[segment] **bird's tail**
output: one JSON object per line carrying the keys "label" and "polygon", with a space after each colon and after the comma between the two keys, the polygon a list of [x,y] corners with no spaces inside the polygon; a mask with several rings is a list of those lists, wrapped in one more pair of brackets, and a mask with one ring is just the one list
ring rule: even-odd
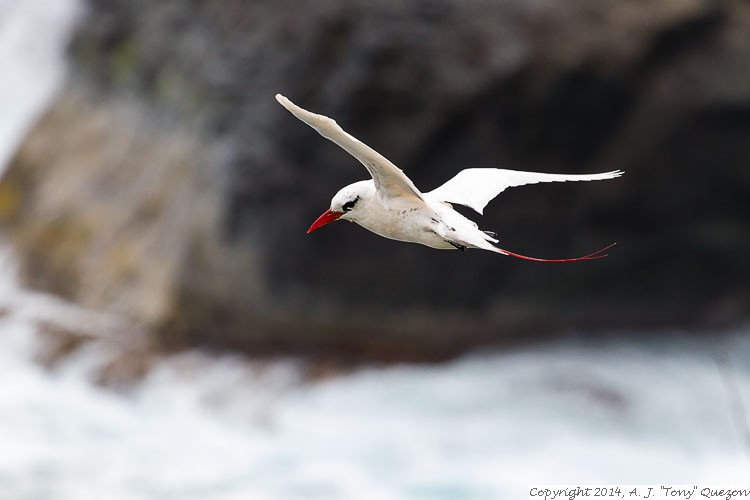
{"label": "bird's tail", "polygon": [[617,244],[613,243],[597,251],[581,257],[557,259],[547,259],[531,257],[519,254],[497,247],[492,246],[492,251],[520,259],[538,262],[573,262],[589,260],[594,260],[606,257],[608,254],[605,252]]}
{"label": "bird's tail", "polygon": [[[484,249],[516,258],[530,261],[541,262],[554,262],[558,263],[565,262],[572,262],[601,259],[607,256],[606,251],[615,246],[615,242],[597,251],[580,257],[555,259],[548,259],[526,256],[497,247],[499,241],[494,233],[487,231],[482,231],[475,227],[474,231],[463,231],[460,238],[458,239],[460,243],[469,247]],[[451,240],[446,238],[447,242]]]}

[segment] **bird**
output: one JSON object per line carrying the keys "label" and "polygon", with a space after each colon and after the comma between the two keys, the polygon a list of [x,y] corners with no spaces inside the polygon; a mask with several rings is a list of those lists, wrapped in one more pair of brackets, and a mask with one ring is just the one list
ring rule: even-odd
{"label": "bird", "polygon": [[539,262],[573,262],[599,259],[607,256],[606,251],[613,247],[613,243],[595,252],[576,258],[549,259],[525,256],[499,247],[496,233],[479,229],[478,225],[453,208],[453,203],[469,207],[481,215],[486,205],[508,187],[547,182],[586,181],[613,179],[625,173],[620,170],[590,174],[557,174],[519,171],[495,168],[469,168],[461,171],[442,185],[429,192],[421,192],[401,169],[377,152],[345,131],[332,118],[303,109],[281,94],[275,94],[276,100],[297,118],[340,147],[362,163],[372,178],[355,182],[339,190],[333,197],[329,208],[313,222],[307,231],[309,233],[337,220],[348,220],[385,238],[424,245],[436,249],[481,249],[520,259]]}

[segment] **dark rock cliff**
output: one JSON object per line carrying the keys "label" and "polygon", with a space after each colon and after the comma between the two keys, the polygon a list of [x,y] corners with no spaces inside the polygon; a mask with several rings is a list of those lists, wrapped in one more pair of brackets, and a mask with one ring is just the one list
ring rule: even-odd
{"label": "dark rock cliff", "polygon": [[[88,0],[88,12],[71,47],[72,74],[69,83],[23,145],[0,187],[0,219],[23,259],[27,282],[91,306],[123,313],[151,327],[166,346],[204,345],[262,354],[285,352],[393,359],[439,359],[476,345],[513,342],[577,329],[720,325],[745,320],[750,311],[750,4],[743,1],[569,1],[293,2]],[[361,165],[288,114],[272,97],[280,91],[305,108],[325,114],[402,167],[421,189],[430,190],[464,168],[478,165],[576,174],[623,168],[628,174],[611,182],[526,186],[505,191],[477,220],[482,228],[498,231],[503,247],[531,255],[558,257],[579,255],[618,240],[608,259],[567,265],[529,263],[480,252],[445,252],[389,241],[347,224],[335,224],[307,237],[305,230],[341,186],[367,176]]]}

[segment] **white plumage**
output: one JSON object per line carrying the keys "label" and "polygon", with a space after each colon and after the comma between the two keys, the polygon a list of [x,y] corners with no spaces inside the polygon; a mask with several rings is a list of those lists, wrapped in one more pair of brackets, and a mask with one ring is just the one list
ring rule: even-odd
{"label": "white plumage", "polygon": [[586,181],[611,179],[623,175],[621,171],[581,175],[552,174],[489,168],[472,168],[464,170],[441,186],[427,193],[422,193],[402,171],[387,159],[343,130],[332,118],[310,112],[296,105],[280,94],[276,94],[277,101],[298,118],[359,160],[368,170],[373,179],[353,183],[341,189],[332,199],[330,208],[313,223],[307,233],[337,219],[349,220],[386,238],[422,244],[437,249],[478,248],[528,260],[551,262],[565,262],[601,258],[612,245],[586,256],[568,259],[540,259],[521,255],[496,247],[497,240],[492,233],[482,231],[474,223],[452,208],[451,203],[466,205],[481,214],[488,203],[508,187],[545,182]]}

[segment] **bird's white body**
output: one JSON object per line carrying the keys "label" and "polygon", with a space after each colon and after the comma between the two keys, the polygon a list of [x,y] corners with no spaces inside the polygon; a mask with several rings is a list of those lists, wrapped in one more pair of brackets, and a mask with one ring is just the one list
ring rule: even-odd
{"label": "bird's white body", "polygon": [[357,204],[357,210],[352,210],[343,214],[340,218],[353,222],[381,236],[391,239],[408,242],[421,243],[434,248],[452,248],[433,232],[425,229],[429,227],[429,219],[434,212],[426,207],[417,207],[387,208],[377,196],[374,180],[364,180],[350,185],[341,190],[340,194],[345,197],[359,197]]}
{"label": "bird's white body", "polygon": [[478,229],[477,225],[452,208],[449,204],[431,199],[428,193],[423,194],[425,201],[424,205],[393,208],[386,207],[377,195],[374,180],[365,180],[346,186],[341,192],[347,197],[351,195],[360,197],[357,203],[358,208],[345,213],[339,218],[353,222],[381,236],[395,240],[422,244],[437,249],[455,249],[461,246],[483,248],[495,250],[488,241],[498,241]]}
{"label": "bird's white body", "polygon": [[451,203],[466,205],[481,214],[486,204],[508,187],[544,182],[583,181],[610,179],[622,175],[621,171],[582,175],[549,174],[490,168],[474,168],[461,171],[453,178],[433,191],[425,193],[420,192],[403,172],[381,155],[344,131],[330,118],[304,110],[278,93],[275,98],[295,116],[344,149],[361,162],[371,174],[372,179],[353,183],[341,189],[332,199],[330,209],[317,219],[308,232],[337,219],[348,220],[386,238],[422,244],[437,249],[478,248],[529,260],[544,261],[564,261],[587,260],[602,257],[604,249],[581,258],[552,260],[527,257],[493,246],[498,242],[493,233],[480,230],[476,224],[452,208]]}

